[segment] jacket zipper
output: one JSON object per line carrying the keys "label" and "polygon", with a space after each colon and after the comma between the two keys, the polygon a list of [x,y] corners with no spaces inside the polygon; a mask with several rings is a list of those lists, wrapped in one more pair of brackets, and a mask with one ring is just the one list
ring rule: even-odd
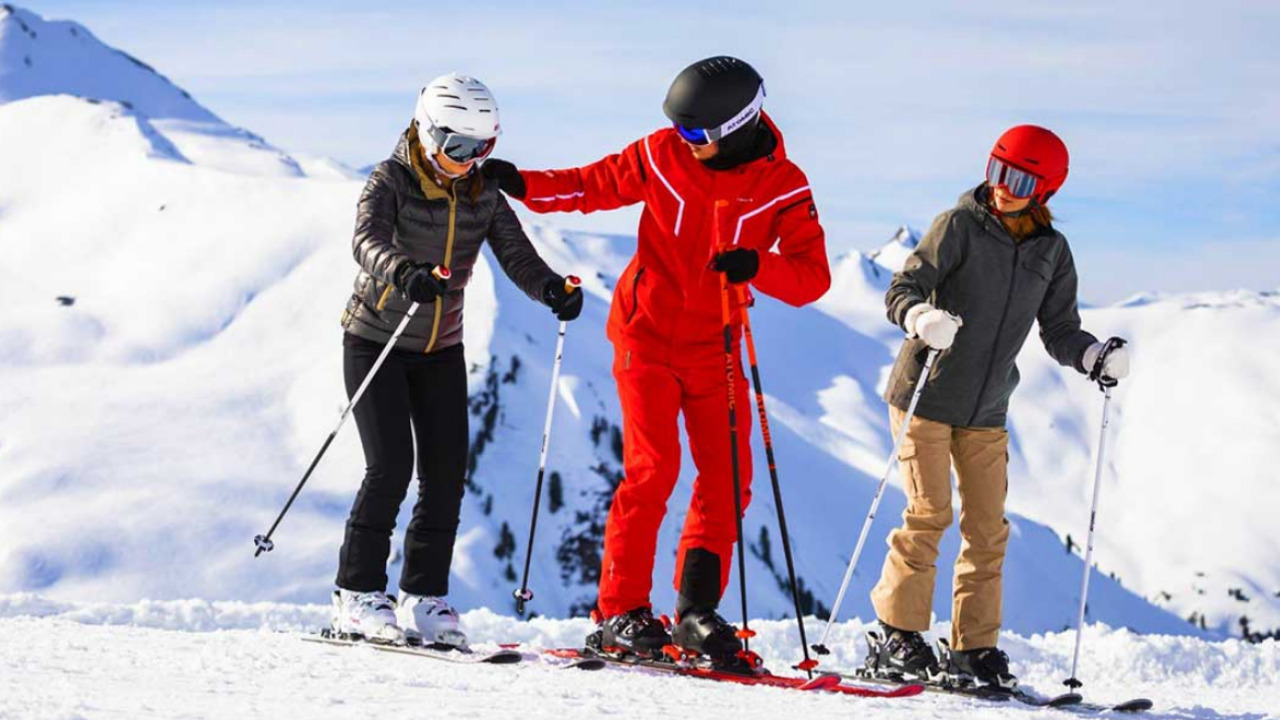
{"label": "jacket zipper", "polygon": [[393,288],[392,284],[388,284],[381,295],[375,309],[380,312],[383,310],[388,301]]}
{"label": "jacket zipper", "polygon": [[[451,258],[455,235],[455,230],[457,203],[457,181],[450,185],[449,212],[444,260],[444,267],[449,268],[451,264]],[[430,339],[423,353],[431,353],[438,339],[438,335],[441,322],[445,295],[440,295],[435,299],[434,317]]]}
{"label": "jacket zipper", "polygon": [[1016,285],[1017,271],[1020,252],[1020,244],[1015,241],[1010,283],[1005,303],[989,356],[988,368],[978,394],[973,412],[967,426],[972,427],[982,407],[983,396],[989,384],[994,364],[995,354],[997,350],[1013,297],[1014,290]]}
{"label": "jacket zipper", "polygon": [[639,283],[646,269],[643,265],[638,270],[634,276],[632,294],[632,307],[627,317],[626,323],[630,323],[638,310],[638,289]]}

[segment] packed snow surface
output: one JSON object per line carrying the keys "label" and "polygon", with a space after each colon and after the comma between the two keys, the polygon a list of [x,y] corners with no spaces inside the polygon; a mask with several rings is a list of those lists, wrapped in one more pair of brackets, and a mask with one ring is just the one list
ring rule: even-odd
{"label": "packed snow surface", "polygon": [[[0,644],[0,718],[30,720],[138,720],[180,718],[217,720],[378,717],[500,718],[695,717],[704,718],[1031,718],[1066,717],[1056,712],[936,695],[897,699],[869,699],[722,684],[612,667],[595,673],[557,669],[535,657],[537,648],[577,647],[591,626],[586,619],[520,621],[485,610],[466,612],[462,619],[476,647],[518,642],[528,658],[516,666],[462,666],[364,649],[313,645],[298,639],[327,622],[327,606],[189,600],[115,605],[54,602],[34,595],[0,596],[0,636],[11,640]],[[1235,640],[1212,642],[1185,637],[1141,635],[1094,625],[1088,631],[1080,675],[1088,698],[1108,702],[1142,695],[1156,702],[1149,719],[1261,720],[1280,716],[1280,643],[1251,645]],[[1073,637],[1068,632],[1024,637],[1005,632],[1001,640],[1025,684],[1044,694],[1057,693],[1069,670]],[[777,673],[796,674],[786,668],[800,658],[794,622],[756,621],[754,647]],[[852,669],[861,657],[862,623],[850,620],[837,627],[825,669]]]}

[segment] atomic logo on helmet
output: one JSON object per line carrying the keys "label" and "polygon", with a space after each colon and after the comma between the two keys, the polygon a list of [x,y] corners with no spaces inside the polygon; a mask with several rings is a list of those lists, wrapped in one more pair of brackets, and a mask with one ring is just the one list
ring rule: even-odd
{"label": "atomic logo on helmet", "polygon": [[682,138],[693,145],[705,145],[721,140],[739,129],[752,125],[761,114],[766,93],[762,78],[749,64],[736,58],[725,56],[717,56],[700,61],[685,68],[673,81],[663,105],[664,112]]}

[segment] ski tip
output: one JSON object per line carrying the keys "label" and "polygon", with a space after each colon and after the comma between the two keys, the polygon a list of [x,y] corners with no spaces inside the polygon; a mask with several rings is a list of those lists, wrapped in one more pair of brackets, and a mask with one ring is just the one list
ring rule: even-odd
{"label": "ski tip", "polygon": [[502,650],[482,659],[481,663],[502,665],[520,663],[523,658],[519,652],[512,650]]}
{"label": "ski tip", "polygon": [[841,684],[841,677],[837,674],[823,674],[817,676],[810,680],[799,686],[798,689],[807,691],[812,690],[824,690],[829,689]]}
{"label": "ski tip", "polygon": [[908,697],[922,694],[925,690],[925,686],[920,684],[913,684],[909,685],[905,685],[899,688],[890,691],[887,697]]}
{"label": "ski tip", "polygon": [[1045,704],[1051,707],[1063,707],[1081,704],[1084,698],[1078,693],[1071,692],[1054,697]]}

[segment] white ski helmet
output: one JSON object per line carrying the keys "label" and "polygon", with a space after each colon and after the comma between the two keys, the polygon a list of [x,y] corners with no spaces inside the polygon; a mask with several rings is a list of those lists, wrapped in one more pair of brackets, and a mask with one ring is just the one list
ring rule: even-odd
{"label": "white ski helmet", "polygon": [[474,78],[456,73],[452,73],[435,78],[420,91],[414,116],[421,142],[431,146],[434,151],[444,151],[450,158],[460,162],[482,158],[488,154],[501,131],[497,103],[486,85]]}

